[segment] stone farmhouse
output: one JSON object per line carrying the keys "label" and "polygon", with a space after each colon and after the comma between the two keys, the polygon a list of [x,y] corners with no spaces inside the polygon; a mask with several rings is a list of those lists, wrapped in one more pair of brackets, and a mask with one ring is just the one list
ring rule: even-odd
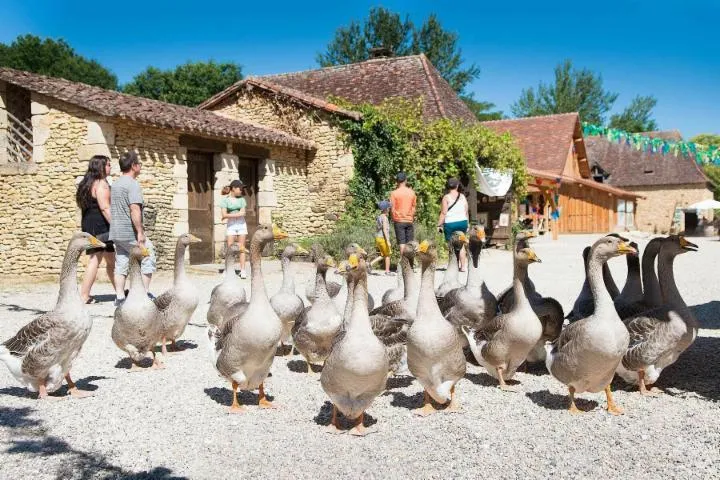
{"label": "stone farmhouse", "polygon": [[[554,233],[602,233],[610,231],[634,230],[632,215],[625,215],[626,210],[632,214],[637,200],[643,194],[619,188],[615,185],[596,182],[591,175],[589,157],[578,113],[563,114],[484,122],[485,126],[499,133],[510,133],[517,141],[526,159],[529,177],[528,188],[528,197],[521,207],[520,215],[528,213],[528,208],[540,204],[544,219],[542,231],[550,227]],[[509,212],[509,198],[489,198],[479,195],[478,211],[487,213],[489,223],[496,222],[501,212]],[[557,220],[552,220],[551,212],[558,209],[560,214]],[[496,238],[508,233],[506,227]]]}
{"label": "stone farmhouse", "polygon": [[[667,153],[639,150],[628,144],[611,142],[606,137],[593,136],[585,139],[594,178],[604,184],[630,191],[639,195],[635,220],[638,230],[659,233],[670,231],[676,209],[682,209],[693,203],[714,198],[707,179],[693,157],[677,156]],[[677,227],[678,231],[693,231],[697,225],[698,218],[694,210],[680,215],[680,223]],[[647,136],[675,141],[682,140],[679,132],[647,132]]]}
{"label": "stone farmhouse", "polygon": [[[325,233],[343,211],[348,194],[347,184],[353,170],[353,155],[332,120],[336,115],[359,120],[359,114],[333,105],[331,97],[341,97],[353,102],[379,102],[388,98],[422,99],[426,119],[449,118],[475,123],[475,117],[424,55],[374,59],[358,64],[243,80],[205,102],[197,109],[136,97],[75,82],[0,67],[0,197],[0,274],[26,275],[59,273],[66,239],[80,227],[80,213],[74,198],[76,186],[93,154],[105,154],[116,160],[124,151],[135,150],[140,154],[144,169],[139,179],[145,193],[145,218],[147,230],[157,249],[160,269],[171,267],[175,236],[190,230],[204,241],[190,248],[190,263],[210,263],[221,255],[225,232],[218,205],[222,188],[238,176],[248,187],[248,221],[251,229],[259,222],[277,221],[292,237]],[[115,161],[112,175],[120,174]]]}

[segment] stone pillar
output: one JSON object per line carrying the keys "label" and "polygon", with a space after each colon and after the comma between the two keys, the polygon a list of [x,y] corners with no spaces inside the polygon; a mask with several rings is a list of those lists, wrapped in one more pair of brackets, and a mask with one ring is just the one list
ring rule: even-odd
{"label": "stone pillar", "polygon": [[261,224],[267,224],[272,223],[272,211],[277,205],[277,199],[274,191],[273,180],[275,173],[275,160],[269,159],[265,159],[258,162],[258,190],[257,194],[258,216],[258,222]]}
{"label": "stone pillar", "polygon": [[45,103],[44,97],[36,92],[31,92],[31,109],[33,133],[33,163],[44,163],[45,155],[45,144],[50,135],[51,129],[50,130],[51,120],[49,114],[49,109]]}
{"label": "stone pillar", "polygon": [[221,218],[221,210],[219,204],[222,197],[221,192],[223,187],[228,185],[234,180],[238,178],[238,156],[231,153],[216,153],[213,158],[215,177],[213,188],[213,217],[214,221],[213,238],[215,249],[215,254],[219,257],[220,253],[224,251],[225,245],[226,224]]}
{"label": "stone pillar", "polygon": [[8,120],[7,111],[6,82],[0,80],[0,165],[8,163]]}
{"label": "stone pillar", "polygon": [[93,155],[103,155],[111,158],[110,147],[115,145],[115,125],[100,118],[95,119],[86,119],[86,128],[87,128],[85,141],[78,151],[80,161],[88,161]]}

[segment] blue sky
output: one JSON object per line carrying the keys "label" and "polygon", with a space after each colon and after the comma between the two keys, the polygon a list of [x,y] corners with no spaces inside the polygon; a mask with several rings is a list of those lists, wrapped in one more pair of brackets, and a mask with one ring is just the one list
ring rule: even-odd
{"label": "blue sky", "polygon": [[378,5],[406,14],[418,25],[431,13],[437,13],[444,27],[459,34],[464,58],[482,68],[481,76],[469,88],[479,99],[490,100],[507,113],[523,88],[551,79],[554,65],[568,57],[577,65],[601,72],[607,88],[620,94],[615,110],[620,110],[637,94],[653,94],[660,100],[654,114],[662,129],[678,128],[687,137],[704,132],[720,133],[720,23],[720,0],[672,0],[541,1],[469,2],[394,1],[378,2],[355,1],[346,6],[337,1],[295,2],[222,2],[154,1],[92,2],[35,0],[34,2],[5,1],[0,9],[0,42],[10,42],[20,33],[66,39],[80,54],[96,59],[117,74],[122,84],[149,65],[166,69],[189,60],[236,61],[242,65],[244,74],[267,74],[316,68],[315,56],[328,43],[337,27],[365,17],[370,7]]}

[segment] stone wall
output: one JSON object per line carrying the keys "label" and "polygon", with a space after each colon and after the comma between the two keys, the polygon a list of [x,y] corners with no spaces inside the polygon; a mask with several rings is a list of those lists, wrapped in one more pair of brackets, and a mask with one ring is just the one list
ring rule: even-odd
{"label": "stone wall", "polygon": [[[326,233],[344,211],[345,205],[349,198],[348,183],[353,171],[353,157],[350,149],[345,146],[340,130],[331,124],[331,114],[317,110],[300,108],[281,98],[270,95],[259,89],[251,91],[241,90],[237,95],[212,108],[216,113],[238,120],[245,121],[279,129],[315,142],[318,148],[313,154],[277,148],[272,149],[269,167],[273,171],[273,188],[277,206],[272,208],[273,216],[280,218],[290,234],[304,236]],[[261,212],[267,205],[260,203]]]}
{"label": "stone wall", "polygon": [[[693,203],[713,198],[712,191],[699,185],[676,185],[629,187],[622,188],[637,193],[647,198],[638,198],[635,219],[638,230],[649,232],[667,233],[671,225],[675,207],[686,207]],[[684,218],[681,217],[681,230],[684,230]]]}
{"label": "stone wall", "polygon": [[0,169],[0,198],[4,199],[0,206],[0,274],[17,276],[34,275],[55,275],[59,273],[65,248],[71,235],[80,229],[80,212],[75,201],[76,184],[87,169],[87,160],[94,154],[110,155],[113,160],[113,178],[120,173],[117,160],[122,153],[133,148],[138,151],[143,163],[143,172],[139,178],[147,202],[146,219],[148,235],[157,247],[159,268],[169,268],[172,264],[172,254],[176,236],[187,226],[187,202],[178,201],[186,194],[187,184],[184,150],[179,144],[179,133],[135,124],[122,120],[110,120],[88,111],[54,99],[33,93],[31,104],[34,147],[32,165],[7,165]]}

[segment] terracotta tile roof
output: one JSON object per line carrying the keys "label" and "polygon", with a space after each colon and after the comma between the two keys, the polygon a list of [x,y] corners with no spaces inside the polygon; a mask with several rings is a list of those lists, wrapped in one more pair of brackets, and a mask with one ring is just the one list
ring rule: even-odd
{"label": "terracotta tile roof", "polygon": [[609,184],[620,187],[666,185],[689,184],[706,184],[708,180],[697,165],[693,157],[638,150],[633,146],[623,143],[615,143],[602,136],[586,137],[585,142],[591,164],[596,164],[611,175],[606,179]]}
{"label": "terracotta tile roof", "polygon": [[682,135],[679,130],[671,130],[667,131],[660,131],[642,132],[639,134],[647,136],[651,138],[658,138],[666,140],[678,142],[683,140]]}
{"label": "terracotta tile roof", "polygon": [[[424,100],[423,116],[427,120],[446,118],[472,123],[478,122],[474,115],[423,54],[411,56],[373,59],[358,63],[298,72],[254,77],[253,80],[288,88],[316,99],[327,100],[331,97],[338,97],[356,104],[366,103],[378,104],[387,99],[396,98],[414,99],[420,97]],[[242,86],[240,82],[203,103],[200,108],[210,108],[228,95],[236,91]]]}
{"label": "terracotta tile roof", "polygon": [[67,102],[104,116],[127,119],[141,124],[176,130],[205,137],[238,140],[253,143],[289,146],[308,150],[316,148],[314,143],[275,129],[229,119],[208,111],[133,96],[80,83],[7,68],[0,68],[0,79],[23,88]]}
{"label": "terracotta tile roof", "polygon": [[596,189],[610,193],[622,198],[645,198],[645,197],[637,193],[625,190],[606,184],[597,182],[593,180],[575,177],[570,177],[563,175],[552,175],[545,171],[528,168],[528,175],[550,180],[555,180],[560,179],[562,183],[567,183],[584,185]]}
{"label": "terracotta tile roof", "polygon": [[524,154],[528,168],[539,170],[559,175],[563,172],[574,137],[581,136],[579,118],[578,113],[568,113],[544,116],[482,122],[483,125],[498,133],[510,133],[517,141]]}

